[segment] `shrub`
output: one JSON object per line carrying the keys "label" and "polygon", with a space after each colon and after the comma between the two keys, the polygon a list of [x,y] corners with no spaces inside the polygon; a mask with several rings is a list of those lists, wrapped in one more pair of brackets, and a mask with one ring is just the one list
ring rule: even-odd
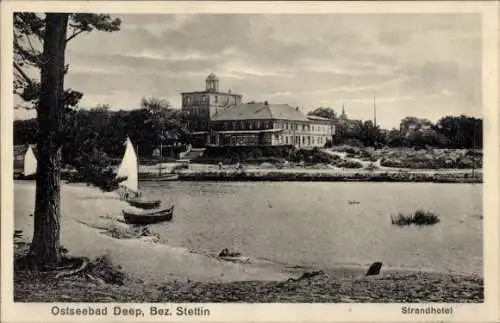
{"label": "shrub", "polygon": [[365,167],[366,170],[371,171],[378,169],[379,169],[379,167],[373,163],[371,163]]}
{"label": "shrub", "polygon": [[422,210],[418,210],[409,214],[400,213],[395,217],[391,215],[391,223],[397,225],[401,226],[414,224],[417,225],[432,225],[441,221],[438,216],[431,212]]}
{"label": "shrub", "polygon": [[342,168],[362,168],[363,166],[363,165],[357,162],[346,160],[341,160],[341,161],[336,163],[335,166]]}

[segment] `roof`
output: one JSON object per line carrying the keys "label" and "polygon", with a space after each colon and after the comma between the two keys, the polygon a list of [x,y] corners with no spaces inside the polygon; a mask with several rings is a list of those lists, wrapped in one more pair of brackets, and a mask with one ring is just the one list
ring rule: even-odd
{"label": "roof", "polygon": [[241,103],[243,104],[231,105],[223,110],[221,110],[213,117],[213,121],[247,120],[260,120],[273,119],[299,121],[309,121],[303,113],[287,104],[276,104],[254,103]]}
{"label": "roof", "polygon": [[240,94],[231,93],[227,92],[213,91],[194,91],[190,92],[181,92],[181,95],[194,94],[215,94],[228,95],[242,97],[242,95]]}
{"label": "roof", "polygon": [[329,122],[334,122],[334,120],[322,117],[311,115],[309,115],[306,117],[310,120],[324,121]]}

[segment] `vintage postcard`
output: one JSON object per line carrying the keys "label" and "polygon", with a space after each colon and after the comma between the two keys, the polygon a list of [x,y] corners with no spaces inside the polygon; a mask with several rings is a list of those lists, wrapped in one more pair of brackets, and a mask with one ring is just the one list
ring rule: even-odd
{"label": "vintage postcard", "polygon": [[332,322],[393,321],[492,322],[500,320],[498,170],[498,61],[498,2],[265,2],[5,1],[1,2],[1,91],[2,322],[156,322]]}

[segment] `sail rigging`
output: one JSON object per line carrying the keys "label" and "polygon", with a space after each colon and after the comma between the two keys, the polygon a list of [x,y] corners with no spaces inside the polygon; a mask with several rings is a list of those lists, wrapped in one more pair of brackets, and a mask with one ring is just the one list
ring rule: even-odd
{"label": "sail rigging", "polygon": [[139,193],[138,180],[138,167],[137,156],[134,148],[130,139],[131,138],[127,138],[126,145],[126,149],[122,161],[117,170],[117,178],[121,178],[126,177],[126,180],[120,183],[120,185],[135,193]]}

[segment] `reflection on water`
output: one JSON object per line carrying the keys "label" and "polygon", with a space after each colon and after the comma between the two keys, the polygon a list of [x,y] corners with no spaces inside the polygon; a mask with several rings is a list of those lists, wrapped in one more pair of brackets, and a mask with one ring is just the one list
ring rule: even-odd
{"label": "reflection on water", "polygon": [[[170,223],[156,224],[155,228],[169,244],[216,255],[223,248],[234,248],[249,256],[297,266],[313,266],[325,268],[340,264],[369,264],[374,261],[382,261],[387,266],[417,268],[482,274],[482,185],[415,183],[339,183],[303,182],[224,182],[220,183],[202,182],[145,182],[140,185],[146,197],[162,199],[166,203],[175,203],[174,220]],[[398,213],[415,211],[418,207],[439,214],[441,222],[433,226],[421,227],[400,227],[391,225],[390,216]],[[357,200],[360,204],[349,204],[349,200]]]}

